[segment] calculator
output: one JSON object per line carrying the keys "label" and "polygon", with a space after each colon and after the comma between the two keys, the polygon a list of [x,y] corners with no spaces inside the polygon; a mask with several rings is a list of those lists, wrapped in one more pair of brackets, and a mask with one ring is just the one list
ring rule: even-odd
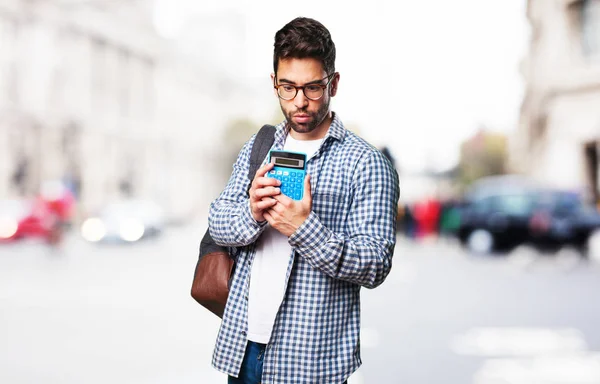
{"label": "calculator", "polygon": [[276,150],[269,151],[269,161],[274,163],[274,168],[268,172],[267,177],[275,178],[281,181],[280,189],[283,194],[295,200],[301,200],[303,196],[306,158],[306,154],[302,153]]}

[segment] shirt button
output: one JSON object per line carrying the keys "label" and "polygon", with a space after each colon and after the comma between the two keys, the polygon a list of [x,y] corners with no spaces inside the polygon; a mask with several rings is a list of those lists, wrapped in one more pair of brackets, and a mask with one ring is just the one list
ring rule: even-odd
{"label": "shirt button", "polygon": [[248,334],[246,333],[248,332],[244,331],[239,332],[241,333],[241,335],[245,336]]}

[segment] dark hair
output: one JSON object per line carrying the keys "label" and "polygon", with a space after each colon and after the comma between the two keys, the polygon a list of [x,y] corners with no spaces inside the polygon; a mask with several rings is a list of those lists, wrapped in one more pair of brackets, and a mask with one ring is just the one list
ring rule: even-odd
{"label": "dark hair", "polygon": [[320,60],[328,76],[335,72],[335,62],[336,52],[335,45],[327,28],[322,24],[314,19],[302,17],[298,17],[291,21],[287,24],[275,34],[274,51],[273,62],[275,75],[277,72],[279,60],[291,58],[312,58]]}

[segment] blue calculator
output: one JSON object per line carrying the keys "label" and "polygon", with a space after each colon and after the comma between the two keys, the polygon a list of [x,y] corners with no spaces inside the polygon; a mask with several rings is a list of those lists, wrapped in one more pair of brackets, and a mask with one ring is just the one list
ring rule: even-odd
{"label": "blue calculator", "polygon": [[301,200],[303,196],[306,158],[306,154],[295,152],[273,150],[269,152],[269,161],[274,163],[274,168],[266,176],[275,178],[281,181],[280,189],[283,194],[295,200]]}

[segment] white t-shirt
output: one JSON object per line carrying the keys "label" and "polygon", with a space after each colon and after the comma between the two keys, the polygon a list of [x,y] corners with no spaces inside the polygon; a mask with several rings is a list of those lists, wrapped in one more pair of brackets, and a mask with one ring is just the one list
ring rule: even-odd
{"label": "white t-shirt", "polygon": [[[267,344],[270,338],[275,319],[285,293],[285,285],[287,269],[292,255],[291,247],[288,242],[288,237],[267,225],[257,243],[256,253],[252,265],[249,292],[248,313],[248,339],[257,343]],[[322,143],[323,139],[306,141],[295,140],[288,134],[284,147],[285,151],[301,152],[307,154],[307,160],[312,158]]]}

